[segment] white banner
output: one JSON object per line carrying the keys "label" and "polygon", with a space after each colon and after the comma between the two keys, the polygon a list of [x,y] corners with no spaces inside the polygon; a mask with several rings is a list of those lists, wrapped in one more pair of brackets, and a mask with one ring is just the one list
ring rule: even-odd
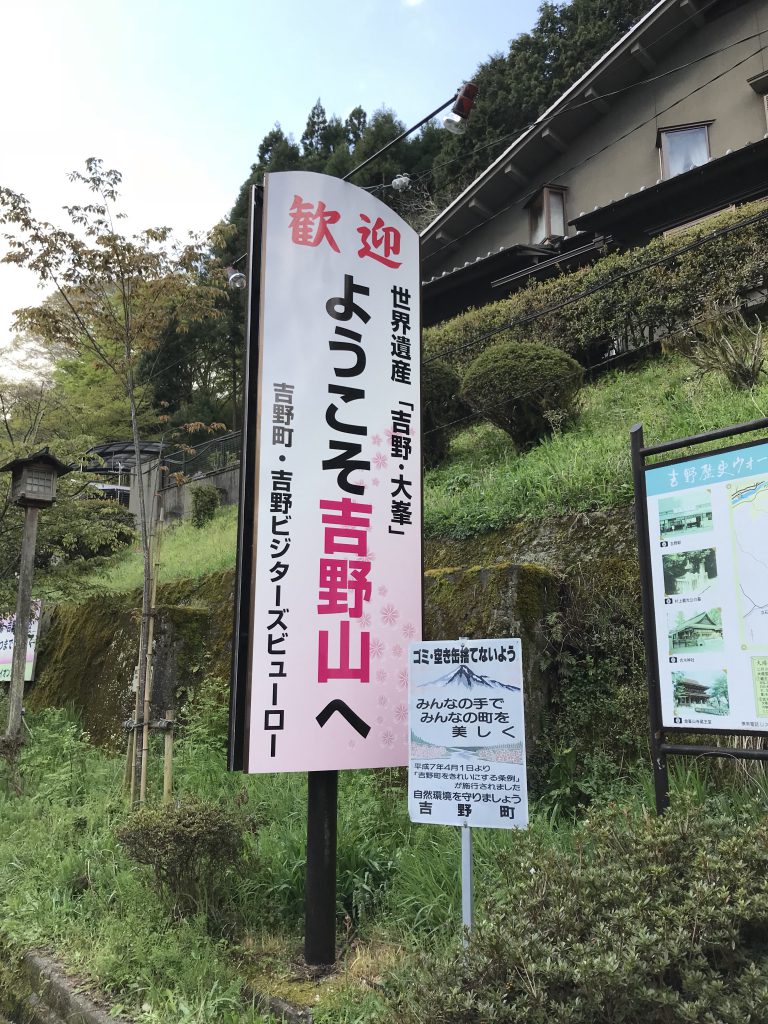
{"label": "white banner", "polygon": [[304,171],[267,174],[263,224],[258,427],[258,479],[247,765],[250,772],[323,770],[404,765],[407,758],[407,647],[421,635],[421,519],[419,255],[418,236],[400,217],[368,192],[337,179]]}
{"label": "white banner", "polygon": [[[10,681],[11,675],[14,642],[15,614],[10,614],[4,617],[0,616],[0,681]],[[27,646],[25,666],[25,681],[31,681],[34,677],[41,604],[41,600],[33,600],[27,630]]]}
{"label": "white banner", "polygon": [[410,647],[409,718],[410,741],[408,790],[410,818],[416,822],[476,827],[523,828],[528,825],[528,812],[521,647],[519,638],[423,642]]}

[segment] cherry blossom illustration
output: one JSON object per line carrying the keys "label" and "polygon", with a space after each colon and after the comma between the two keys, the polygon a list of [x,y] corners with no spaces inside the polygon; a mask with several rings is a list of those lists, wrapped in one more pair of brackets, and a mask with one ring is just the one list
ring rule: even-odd
{"label": "cherry blossom illustration", "polygon": [[388,703],[388,698],[384,695],[380,695],[378,698],[378,704],[382,707],[386,707]]}
{"label": "cherry blossom illustration", "polygon": [[393,732],[389,729],[385,729],[382,733],[381,738],[381,745],[386,748],[392,748],[395,743],[395,736]]}
{"label": "cherry blossom illustration", "polygon": [[376,719],[377,724],[381,725],[385,722],[384,716],[380,715],[379,714]]}
{"label": "cherry blossom illustration", "polygon": [[396,722],[401,723],[405,722],[408,717],[408,708],[406,704],[401,703],[396,706],[394,713],[394,718]]}
{"label": "cherry blossom illustration", "polygon": [[408,673],[407,669],[403,669],[398,672],[398,676],[397,685],[399,689],[405,689],[408,684]]}
{"label": "cherry blossom illustration", "polygon": [[382,438],[380,434],[375,434],[371,436],[371,441],[374,446],[380,446],[382,443]]}
{"label": "cherry blossom illustration", "polygon": [[380,470],[386,468],[388,461],[387,456],[382,452],[376,452],[373,457],[373,464],[376,469]]}
{"label": "cherry blossom illustration", "polygon": [[415,628],[411,622],[404,624],[402,628],[402,633],[403,637],[407,639],[411,639],[415,636],[416,632]]}
{"label": "cherry blossom illustration", "polygon": [[388,591],[388,588],[384,585],[382,585],[378,587],[378,594],[383,597],[387,595]]}
{"label": "cherry blossom illustration", "polygon": [[399,617],[399,612],[393,604],[389,603],[382,608],[380,613],[383,623],[389,626],[395,626]]}
{"label": "cherry blossom illustration", "polygon": [[377,478],[372,478],[372,483],[374,487],[378,487],[380,484],[380,480]]}
{"label": "cherry blossom illustration", "polygon": [[388,675],[387,670],[381,669],[376,672],[376,680],[379,682],[386,682]]}
{"label": "cherry blossom illustration", "polygon": [[382,641],[376,638],[372,638],[370,641],[370,657],[376,659],[381,658],[385,652],[386,648]]}
{"label": "cherry blossom illustration", "polygon": [[403,653],[403,648],[399,644],[395,644],[391,649],[392,655],[396,658],[400,658]]}
{"label": "cherry blossom illustration", "polygon": [[359,629],[367,629],[371,624],[372,619],[370,613],[365,613],[357,619],[355,621]]}

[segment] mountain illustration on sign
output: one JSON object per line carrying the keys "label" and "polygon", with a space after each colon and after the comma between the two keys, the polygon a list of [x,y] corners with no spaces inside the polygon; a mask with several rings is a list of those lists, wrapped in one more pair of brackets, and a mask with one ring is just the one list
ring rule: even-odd
{"label": "mountain illustration on sign", "polygon": [[520,686],[504,683],[476,673],[467,664],[462,664],[433,680],[417,684],[419,688],[423,687],[448,686],[457,686],[469,690],[477,688],[490,689],[498,689],[513,692],[520,692]]}

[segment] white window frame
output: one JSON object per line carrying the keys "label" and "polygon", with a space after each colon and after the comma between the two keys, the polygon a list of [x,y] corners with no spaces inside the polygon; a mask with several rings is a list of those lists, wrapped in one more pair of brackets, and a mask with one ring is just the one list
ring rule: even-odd
{"label": "white window frame", "polygon": [[[567,188],[556,186],[547,185],[542,187],[528,203],[529,217],[529,234],[530,244],[540,244],[544,239],[555,236],[560,237],[566,237],[568,225],[567,208]],[[552,219],[551,196],[555,193],[562,196],[563,212],[563,234],[552,231]],[[544,236],[540,239],[534,239],[534,210],[541,201],[544,217]]]}
{"label": "white window frame", "polygon": [[709,130],[713,121],[709,120],[680,125],[676,125],[657,129],[657,147],[659,151],[660,173],[662,180],[669,180],[677,175],[670,174],[668,167],[667,147],[665,145],[666,140],[678,132],[702,129],[706,140],[707,160],[711,159],[710,134]]}

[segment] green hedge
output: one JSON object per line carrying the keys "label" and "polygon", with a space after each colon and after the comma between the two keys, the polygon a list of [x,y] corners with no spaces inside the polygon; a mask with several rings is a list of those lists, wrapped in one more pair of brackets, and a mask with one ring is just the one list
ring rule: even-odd
{"label": "green hedge", "polygon": [[476,928],[467,950],[448,942],[406,960],[388,984],[386,1006],[377,1020],[392,1024],[612,1024],[753,1024],[768,1020],[768,826],[759,811],[739,817],[677,799],[677,805],[661,819],[614,805],[596,811],[558,844],[541,830],[511,837],[507,848],[497,854],[500,876],[489,893],[481,876]]}
{"label": "green hedge", "polygon": [[[620,351],[647,343],[650,333],[676,331],[701,315],[715,302],[727,305],[737,297],[763,286],[768,258],[768,218],[731,232],[652,268],[640,269],[648,262],[671,253],[694,240],[768,210],[768,201],[762,200],[719,215],[668,238],[658,237],[647,245],[623,253],[606,255],[588,267],[542,282],[536,282],[503,300],[467,312],[424,331],[425,358],[440,357],[453,364],[461,374],[483,349],[500,340],[535,341],[560,348],[587,365],[601,360],[613,344]],[[482,341],[475,341],[486,333],[615,278],[619,273],[640,271],[527,324],[519,324]]]}

